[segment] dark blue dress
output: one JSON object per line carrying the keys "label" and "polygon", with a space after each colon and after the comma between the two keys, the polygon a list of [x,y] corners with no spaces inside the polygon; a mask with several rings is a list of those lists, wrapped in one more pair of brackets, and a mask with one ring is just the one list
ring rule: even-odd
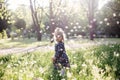
{"label": "dark blue dress", "polygon": [[60,43],[55,44],[55,55],[56,59],[54,63],[54,67],[58,67],[55,65],[59,63],[64,67],[70,67],[68,57],[65,50],[64,43],[62,42],[58,42]]}

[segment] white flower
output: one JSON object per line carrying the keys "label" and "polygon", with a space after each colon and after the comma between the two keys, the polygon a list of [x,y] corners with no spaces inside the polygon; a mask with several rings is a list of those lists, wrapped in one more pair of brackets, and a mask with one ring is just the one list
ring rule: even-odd
{"label": "white flower", "polygon": [[77,64],[74,64],[70,66],[73,68],[77,68]]}
{"label": "white flower", "polygon": [[40,66],[39,71],[40,73],[44,73],[44,69],[41,67]]}
{"label": "white flower", "polygon": [[88,66],[86,64],[82,64],[83,67]]}
{"label": "white flower", "polygon": [[11,66],[9,65],[7,65],[7,68],[11,68]]}
{"label": "white flower", "polygon": [[67,77],[70,78],[72,77],[72,72],[71,74],[68,70],[67,75]]}

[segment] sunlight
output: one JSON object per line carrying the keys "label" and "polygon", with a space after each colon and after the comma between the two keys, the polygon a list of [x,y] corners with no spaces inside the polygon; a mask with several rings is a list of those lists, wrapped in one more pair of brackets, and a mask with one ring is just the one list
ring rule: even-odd
{"label": "sunlight", "polygon": [[16,10],[18,6],[22,4],[27,5],[29,5],[29,0],[9,0],[8,2],[9,6],[8,9],[12,10]]}
{"label": "sunlight", "polygon": [[102,1],[104,0],[100,0],[98,4],[98,8],[99,10],[109,1],[111,0],[106,0]]}
{"label": "sunlight", "polygon": [[[9,7],[7,8],[11,10],[16,10],[16,9],[19,5],[23,4],[27,6],[29,6],[29,0],[8,0]],[[49,5],[49,0],[39,0],[41,1],[37,1],[37,4],[41,7],[45,7]],[[79,5],[78,6],[79,0],[69,0],[68,3],[69,1],[69,5],[67,6],[72,7],[73,7],[74,4],[74,7],[78,7]],[[99,10],[110,0],[103,0],[105,1],[101,0],[100,0],[98,4],[98,8]]]}
{"label": "sunlight", "polygon": [[[28,6],[29,6],[30,1],[29,3],[30,0],[9,0],[8,3],[9,4],[8,9],[12,10],[16,10],[17,8],[18,7],[20,6],[18,5],[23,5],[21,4]],[[37,5],[40,7],[45,7],[49,5],[49,1],[47,0],[40,0],[42,1],[37,1]]]}

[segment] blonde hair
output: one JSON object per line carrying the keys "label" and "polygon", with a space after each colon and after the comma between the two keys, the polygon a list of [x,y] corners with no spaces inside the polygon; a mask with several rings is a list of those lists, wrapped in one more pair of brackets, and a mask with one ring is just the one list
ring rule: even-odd
{"label": "blonde hair", "polygon": [[61,29],[63,28],[56,28],[54,32],[54,41],[56,41],[56,38],[60,36],[63,38],[63,42],[65,39],[65,34],[63,30]]}

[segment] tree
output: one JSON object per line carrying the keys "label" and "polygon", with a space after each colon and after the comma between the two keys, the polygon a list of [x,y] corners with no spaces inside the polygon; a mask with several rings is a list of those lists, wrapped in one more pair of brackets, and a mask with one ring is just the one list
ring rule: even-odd
{"label": "tree", "polygon": [[86,15],[88,18],[89,28],[90,40],[93,40],[94,38],[94,31],[96,26],[94,25],[96,24],[95,13],[97,10],[99,0],[83,0],[85,1],[80,1],[81,4],[84,10],[86,11],[87,15]]}
{"label": "tree", "polygon": [[0,33],[2,34],[2,38],[7,37],[8,36],[4,34],[6,34],[6,29],[10,27],[11,21],[11,15],[9,10],[7,10],[7,3],[6,5],[7,0],[6,1],[2,0],[0,2]]}
{"label": "tree", "polygon": [[17,20],[14,25],[15,25],[17,29],[23,29],[23,31],[26,27],[26,22],[22,19],[17,19]]}
{"label": "tree", "polygon": [[108,20],[109,26],[106,27],[106,31],[108,35],[116,37],[120,37],[120,24],[119,26],[120,22],[120,12],[119,14],[120,10],[120,0],[113,0],[109,1],[110,2],[106,5],[110,10],[111,8],[112,15],[109,15]]}
{"label": "tree", "polygon": [[[39,23],[38,16],[37,12],[38,14],[36,4],[36,0],[34,0],[32,3],[32,0],[30,0],[30,5],[31,13],[34,25],[35,28],[37,33],[37,40],[40,41],[41,41],[41,36],[42,38],[40,26],[41,22],[41,20]],[[42,19],[41,17],[40,20]],[[42,9],[41,8],[41,10],[42,10]]]}
{"label": "tree", "polygon": [[47,26],[49,26],[50,33],[51,35],[50,36],[51,39],[53,35],[52,34],[53,33],[55,28],[58,27],[62,28],[65,32],[66,30],[65,29],[66,25],[67,27],[69,23],[68,23],[70,19],[69,18],[69,14],[72,14],[68,12],[72,9],[69,9],[67,5],[67,0],[49,0],[49,12],[44,14],[48,15],[47,16],[49,20],[44,24]]}
{"label": "tree", "polygon": [[1,5],[0,9],[1,7],[0,12],[0,32],[4,32],[2,31],[4,30],[11,24],[10,20],[11,16],[9,10],[7,10],[5,3],[6,2],[0,2],[0,7]]}

